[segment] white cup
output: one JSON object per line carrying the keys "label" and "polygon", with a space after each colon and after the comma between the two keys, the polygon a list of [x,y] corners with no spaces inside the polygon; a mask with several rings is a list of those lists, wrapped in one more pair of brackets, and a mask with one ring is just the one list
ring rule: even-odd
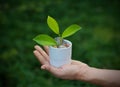
{"label": "white cup", "polygon": [[55,67],[59,67],[65,64],[70,64],[71,62],[72,48],[72,43],[70,41],[66,40],[63,40],[70,45],[68,46],[70,47],[61,48],[57,48],[50,46],[49,49],[50,63],[51,65]]}

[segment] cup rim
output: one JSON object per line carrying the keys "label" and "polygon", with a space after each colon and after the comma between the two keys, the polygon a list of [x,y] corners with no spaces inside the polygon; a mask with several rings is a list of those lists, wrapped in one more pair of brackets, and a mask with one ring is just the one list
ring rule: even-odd
{"label": "cup rim", "polygon": [[49,46],[50,48],[55,49],[67,49],[72,47],[72,42],[66,39],[62,39],[66,42],[69,43],[69,47],[61,48],[56,48],[52,46]]}

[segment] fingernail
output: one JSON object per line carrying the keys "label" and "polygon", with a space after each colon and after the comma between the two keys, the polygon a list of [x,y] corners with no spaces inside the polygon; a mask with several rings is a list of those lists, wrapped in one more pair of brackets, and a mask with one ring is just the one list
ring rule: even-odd
{"label": "fingernail", "polygon": [[35,53],[35,50],[32,52]]}
{"label": "fingernail", "polygon": [[34,55],[37,51],[35,50],[33,51]]}
{"label": "fingernail", "polygon": [[39,45],[35,45],[34,48],[35,48]]}
{"label": "fingernail", "polygon": [[44,66],[40,66],[42,67],[40,68],[44,70],[46,68]]}

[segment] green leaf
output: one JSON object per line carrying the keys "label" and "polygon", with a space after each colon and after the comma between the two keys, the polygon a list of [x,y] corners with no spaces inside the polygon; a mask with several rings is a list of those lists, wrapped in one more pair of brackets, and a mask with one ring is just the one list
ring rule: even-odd
{"label": "green leaf", "polygon": [[53,18],[49,16],[48,15],[47,22],[47,23],[50,29],[57,34],[59,34],[59,27],[57,21]]}
{"label": "green leaf", "polygon": [[82,28],[78,25],[74,24],[70,26],[66,29],[65,30],[62,35],[62,39],[63,38],[67,37],[75,33]]}
{"label": "green leaf", "polygon": [[34,40],[34,41],[41,45],[46,46],[52,46],[57,45],[56,41],[51,37],[47,35],[43,34],[42,34],[40,35],[39,35],[32,39]]}

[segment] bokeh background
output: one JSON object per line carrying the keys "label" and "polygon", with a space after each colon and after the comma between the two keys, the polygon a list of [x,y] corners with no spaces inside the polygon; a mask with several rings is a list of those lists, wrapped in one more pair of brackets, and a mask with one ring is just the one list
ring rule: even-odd
{"label": "bokeh background", "polygon": [[93,67],[99,68],[116,69],[120,69],[120,11],[119,9],[120,5],[119,0],[0,0],[0,87],[99,87],[96,85],[80,81],[75,81],[63,80],[56,78],[49,73],[40,69],[40,64],[33,54],[34,46],[36,44],[32,39],[37,35],[43,33],[48,34],[54,37],[53,33],[48,27],[46,21],[48,15],[54,17],[58,22],[60,26],[61,32],[67,27],[72,24],[76,24],[81,25],[82,29],[74,35],[65,39],[67,39],[73,42],[73,59],[82,61]]}

